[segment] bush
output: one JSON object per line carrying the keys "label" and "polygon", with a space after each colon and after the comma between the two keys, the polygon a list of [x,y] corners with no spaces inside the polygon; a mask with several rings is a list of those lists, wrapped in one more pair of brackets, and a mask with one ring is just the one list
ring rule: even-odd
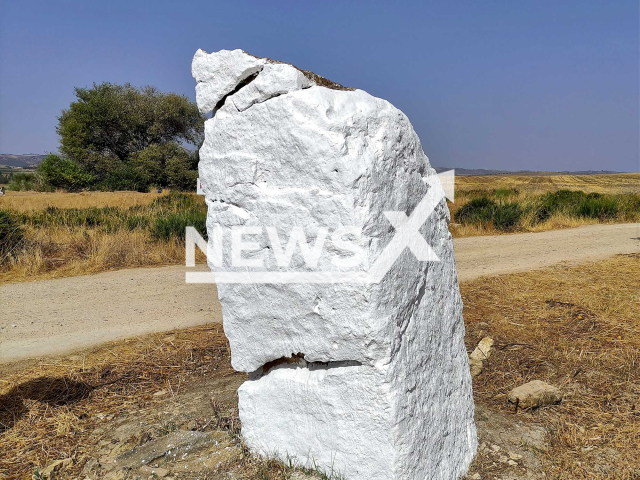
{"label": "bush", "polygon": [[17,221],[8,211],[0,210],[0,264],[1,264],[8,260],[14,251],[22,245],[24,241],[24,235],[21,227]]}
{"label": "bush", "polygon": [[491,222],[492,212],[496,205],[496,202],[484,196],[483,197],[475,198],[464,205],[457,211],[455,217],[458,222],[462,224],[488,224]]}
{"label": "bush", "polygon": [[122,164],[121,166],[113,170],[107,174],[105,179],[99,185],[100,189],[113,191],[124,190],[131,190],[141,192],[148,192],[151,185],[151,178],[141,173],[141,171],[133,165],[129,164]]}
{"label": "bush", "polygon": [[192,157],[176,156],[167,161],[166,168],[167,185],[173,189],[178,190],[192,191],[196,189],[197,180],[198,176],[197,165],[193,165]]}
{"label": "bush", "polygon": [[80,165],[73,161],[51,153],[49,153],[38,167],[37,171],[41,178],[43,183],[54,188],[61,188],[70,191],[78,191],[90,188],[94,184],[96,177],[83,169]]}
{"label": "bush", "polygon": [[496,229],[505,231],[514,229],[519,223],[523,213],[522,209],[518,203],[515,202],[511,203],[498,203],[494,209],[492,218],[493,224]]}
{"label": "bush", "polygon": [[[584,201],[587,197],[586,193],[582,191],[560,190],[559,191],[548,193],[542,196],[539,204],[535,207],[535,217],[538,222],[542,222],[546,220],[556,213],[563,212],[569,215],[575,215],[575,212],[580,203]],[[600,194],[591,194],[592,198]]]}
{"label": "bush", "polygon": [[35,174],[31,173],[21,173],[23,172],[13,174],[9,183],[6,188],[9,190],[20,191],[39,190],[38,180]]}
{"label": "bush", "polygon": [[523,211],[519,204],[515,202],[511,203],[503,202],[498,203],[485,197],[482,197],[473,199],[458,210],[456,214],[456,220],[460,223],[470,225],[477,225],[482,224],[487,225],[492,224],[496,229],[505,231],[510,230],[517,226],[522,216]]}
{"label": "bush", "polygon": [[604,220],[616,218],[620,212],[624,216],[633,218],[640,208],[640,201],[634,206],[636,195],[620,197],[597,193],[591,193],[587,194],[583,191],[560,190],[542,196],[539,204],[534,207],[535,219],[539,222],[543,222],[556,213],[563,213],[569,216]]}
{"label": "bush", "polygon": [[613,198],[604,197],[600,196],[596,197],[590,197],[588,196],[577,206],[576,211],[577,216],[588,218],[596,218],[602,220],[612,219],[615,218],[618,212],[618,201]]}

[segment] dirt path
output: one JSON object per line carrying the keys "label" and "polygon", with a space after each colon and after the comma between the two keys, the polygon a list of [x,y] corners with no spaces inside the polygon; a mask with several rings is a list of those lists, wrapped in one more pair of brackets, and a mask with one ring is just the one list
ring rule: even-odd
{"label": "dirt path", "polygon": [[[185,266],[122,270],[94,275],[7,285],[0,287],[0,363],[61,353],[109,341],[155,332],[220,321],[222,317],[215,286],[211,284],[186,284],[184,280]],[[460,282],[483,276],[502,274],[542,268],[562,261],[576,263],[597,260],[618,254],[640,252],[640,224],[598,225],[566,230],[511,235],[463,238],[455,240],[455,249]]]}

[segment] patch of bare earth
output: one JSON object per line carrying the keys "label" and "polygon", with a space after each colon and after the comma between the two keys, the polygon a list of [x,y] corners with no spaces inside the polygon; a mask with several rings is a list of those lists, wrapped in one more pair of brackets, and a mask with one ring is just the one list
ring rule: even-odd
{"label": "patch of bare earth", "polygon": [[[495,338],[494,351],[474,381],[480,449],[468,478],[524,479],[528,478],[629,479],[640,477],[640,255],[627,255],[596,263],[481,279],[462,284],[469,351],[486,335]],[[230,369],[228,345],[219,324],[107,344],[66,357],[0,367],[0,479],[44,478],[45,468],[57,460],[72,459],[58,468],[56,479],[139,479],[158,478],[191,479],[303,479],[312,475],[272,461],[260,460],[249,454],[240,442],[236,390],[245,377]],[[561,388],[565,395],[562,403],[532,411],[515,410],[505,399],[512,388],[538,378]]]}

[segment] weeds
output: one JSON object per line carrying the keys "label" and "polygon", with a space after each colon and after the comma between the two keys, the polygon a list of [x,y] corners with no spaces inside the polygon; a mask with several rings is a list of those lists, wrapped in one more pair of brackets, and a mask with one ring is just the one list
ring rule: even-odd
{"label": "weeds", "polygon": [[587,221],[593,220],[602,222],[619,221],[637,221],[640,217],[640,195],[631,193],[614,195],[594,192],[588,194],[583,191],[561,190],[540,195],[520,197],[517,189],[504,188],[491,190],[472,190],[464,192],[464,196],[473,197],[456,210],[454,217],[463,226],[479,226],[500,231],[511,231],[526,230],[559,217]]}
{"label": "weeds", "polygon": [[523,213],[522,209],[518,203],[512,202],[495,201],[486,197],[474,198],[457,211],[456,220],[463,224],[480,225],[492,225],[495,229],[503,231],[512,230],[518,225]]}
{"label": "weeds", "polygon": [[133,206],[125,209],[117,207],[61,208],[55,207],[48,207],[41,211],[21,213],[16,214],[23,224],[39,228],[53,228],[57,227],[91,229],[100,229],[107,233],[113,233],[122,230],[148,230],[153,237],[165,241],[184,240],[186,226],[195,226],[203,236],[206,232],[205,222],[206,218],[206,208],[203,202],[199,201],[192,195],[181,193],[172,194],[158,198],[150,204],[145,206]]}
{"label": "weeds", "polygon": [[24,242],[24,236],[22,228],[11,214],[10,212],[4,210],[0,210],[0,264],[4,263]]}
{"label": "weeds", "polygon": [[92,273],[111,269],[138,266],[174,264],[184,261],[184,248],[185,228],[192,225],[206,238],[206,206],[201,197],[182,193],[176,193],[156,198],[147,205],[134,205],[126,207],[109,206],[82,208],[60,208],[52,205],[41,210],[8,212],[0,210],[0,258],[4,259],[2,267],[2,282],[32,279],[36,276],[61,276]]}

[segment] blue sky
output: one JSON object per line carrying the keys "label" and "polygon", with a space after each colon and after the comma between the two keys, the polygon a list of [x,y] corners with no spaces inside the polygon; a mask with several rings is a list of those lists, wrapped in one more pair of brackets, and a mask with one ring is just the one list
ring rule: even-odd
{"label": "blue sky", "polygon": [[73,99],[73,87],[104,81],[154,86],[194,97],[194,81],[189,73],[192,56],[198,47],[210,51],[241,48],[251,53],[286,61],[348,86],[360,88],[392,102],[409,116],[433,165],[471,168],[639,171],[639,4],[638,0],[491,1],[313,2],[119,1],[20,1],[0,1],[0,153],[40,153],[57,150],[56,117]]}

